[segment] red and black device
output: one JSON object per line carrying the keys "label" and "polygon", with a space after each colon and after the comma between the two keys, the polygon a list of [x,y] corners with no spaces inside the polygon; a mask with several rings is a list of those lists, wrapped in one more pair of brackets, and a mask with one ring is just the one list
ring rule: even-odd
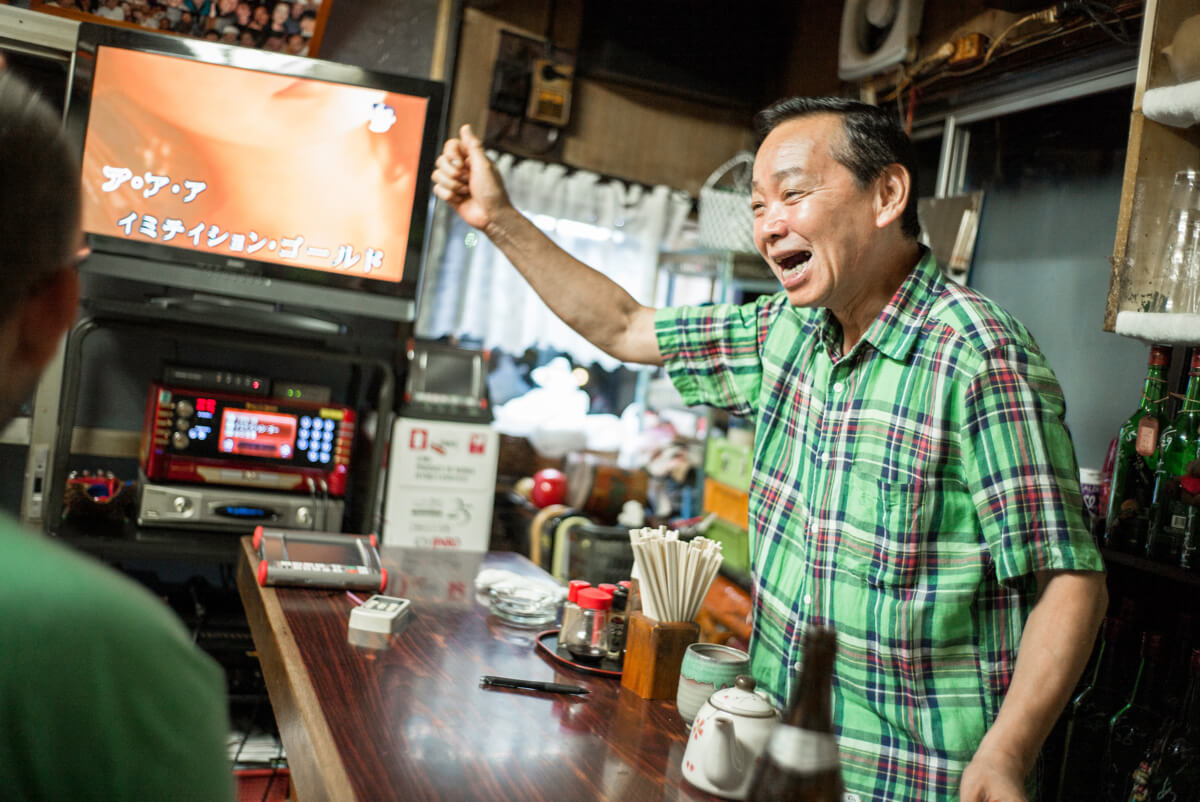
{"label": "red and black device", "polygon": [[357,417],[353,409],[334,405],[268,398],[257,395],[218,392],[153,383],[148,394],[142,437],[141,469],[150,480],[204,484],[250,486],[264,489],[345,496]]}

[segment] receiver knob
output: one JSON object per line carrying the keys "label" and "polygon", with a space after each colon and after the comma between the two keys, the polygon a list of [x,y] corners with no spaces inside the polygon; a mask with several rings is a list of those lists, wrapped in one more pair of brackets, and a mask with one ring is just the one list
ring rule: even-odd
{"label": "receiver knob", "polygon": [[194,411],[193,405],[189,401],[181,400],[176,403],[176,411],[179,416],[185,418],[191,417]]}
{"label": "receiver knob", "polygon": [[179,514],[187,513],[190,509],[191,503],[189,499],[183,496],[175,496],[172,500],[172,506],[175,512]]}
{"label": "receiver knob", "polygon": [[175,431],[171,437],[172,446],[177,449],[182,450],[188,446],[189,440],[186,433],[181,431]]}
{"label": "receiver knob", "polygon": [[302,506],[297,508],[295,512],[297,523],[307,526],[312,523],[312,513],[308,507]]}

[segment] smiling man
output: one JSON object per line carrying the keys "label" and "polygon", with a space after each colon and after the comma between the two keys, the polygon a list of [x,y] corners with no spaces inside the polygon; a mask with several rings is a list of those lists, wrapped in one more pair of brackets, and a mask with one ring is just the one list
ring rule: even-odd
{"label": "smiling man", "polygon": [[836,98],[794,98],[777,103],[756,118],[761,138],[753,173],[754,238],[783,291],[750,304],[652,310],[558,248],[512,207],[477,138],[467,129],[447,143],[434,174],[435,193],[488,235],[562,319],[607,352],[625,361],[664,365],[686,402],[725,408],[755,422],[755,460],[750,496],[754,620],[751,645],[753,674],[777,705],[789,697],[800,663],[804,631],[814,623],[838,631],[833,708],[847,790],[865,800],[1020,800],[1033,788],[1037,754],[1087,660],[1107,600],[1101,560],[1083,524],[1076,463],[1057,381],[1027,330],[993,303],[943,277],[932,255],[918,243],[913,147],[894,118],[876,107]]}

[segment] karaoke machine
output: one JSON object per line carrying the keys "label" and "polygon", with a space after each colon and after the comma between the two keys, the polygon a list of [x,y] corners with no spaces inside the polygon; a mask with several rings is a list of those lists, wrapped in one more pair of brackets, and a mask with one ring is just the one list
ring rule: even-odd
{"label": "karaoke machine", "polygon": [[[351,447],[355,432],[355,411],[347,407],[169,386],[152,383],[145,412],[140,460],[142,472],[148,481],[243,487],[300,494],[313,498],[343,497],[346,491]],[[296,504],[308,503],[306,499],[297,499]],[[215,490],[208,497],[221,497]]]}

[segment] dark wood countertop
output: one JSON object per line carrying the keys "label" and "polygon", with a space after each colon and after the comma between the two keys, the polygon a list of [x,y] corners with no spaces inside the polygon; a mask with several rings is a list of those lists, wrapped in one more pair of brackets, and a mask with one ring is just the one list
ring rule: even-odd
{"label": "dark wood countertop", "polygon": [[[287,755],[291,775],[300,800],[472,800],[646,800],[715,799],[683,781],[680,766],[688,734],[671,701],[647,701],[622,688],[619,679],[584,673],[560,664],[535,649],[536,630],[514,628],[489,615],[486,603],[474,590],[474,578],[480,568],[500,568],[531,576],[546,575],[519,554],[502,552],[484,554],[382,549],[389,576],[388,594],[412,599],[413,616],[405,632],[386,639],[379,650],[355,645],[348,641],[348,616],[355,603],[342,591],[258,587],[252,567],[258,564],[248,537],[243,540],[237,578]],[[518,690],[481,688],[478,680],[483,673],[582,685],[591,692],[583,697]]]}

